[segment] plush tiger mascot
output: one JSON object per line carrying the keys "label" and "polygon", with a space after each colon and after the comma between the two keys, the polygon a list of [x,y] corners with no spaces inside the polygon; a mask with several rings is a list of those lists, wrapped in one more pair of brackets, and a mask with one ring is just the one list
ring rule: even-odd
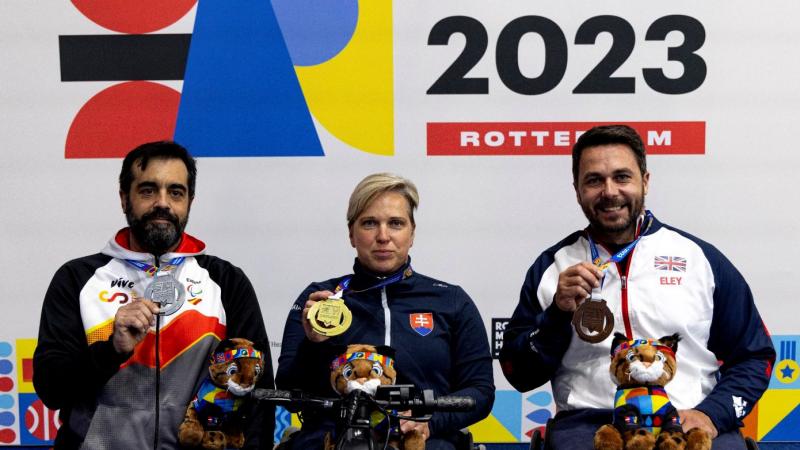
{"label": "plush tiger mascot", "polygon": [[678,333],[658,339],[640,339],[628,340],[624,334],[616,333],[612,345],[610,373],[612,379],[618,387],[615,395],[613,425],[604,425],[595,433],[594,444],[595,450],[711,450],[711,439],[708,433],[698,428],[694,428],[683,434],[677,410],[672,405],[664,387],[675,376],[677,365],[675,356],[680,338]]}
{"label": "plush tiger mascot", "polygon": [[[345,351],[332,361],[330,378],[332,387],[342,396],[349,394],[355,390],[362,390],[370,395],[374,396],[379,385],[390,385],[395,383],[396,377],[396,371],[394,367],[394,351],[391,347],[383,346],[377,347],[360,344],[347,346]],[[424,440],[419,431],[415,430],[402,436],[401,442],[391,438],[388,445],[405,450],[422,450],[426,447]],[[373,425],[377,427],[384,418],[381,414],[373,414]],[[327,437],[328,443],[331,437]]]}
{"label": "plush tiger mascot", "polygon": [[220,341],[210,358],[209,375],[202,383],[195,398],[188,406],[185,417],[179,428],[179,441],[185,447],[194,448],[198,447],[209,450],[220,450],[228,448],[241,448],[244,444],[244,435],[242,430],[240,408],[246,399],[245,395],[252,391],[264,370],[265,361],[262,352],[256,349],[251,341],[240,338],[232,338]]}

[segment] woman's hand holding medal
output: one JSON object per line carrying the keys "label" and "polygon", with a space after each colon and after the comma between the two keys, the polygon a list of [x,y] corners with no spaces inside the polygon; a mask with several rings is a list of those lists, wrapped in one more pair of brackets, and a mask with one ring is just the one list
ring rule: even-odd
{"label": "woman's hand holding medal", "polygon": [[317,291],[310,294],[308,300],[307,300],[301,315],[303,328],[306,336],[311,342],[319,343],[329,339],[329,336],[322,335],[314,330],[308,317],[310,309],[319,301],[332,297],[335,293],[325,290],[327,291]]}

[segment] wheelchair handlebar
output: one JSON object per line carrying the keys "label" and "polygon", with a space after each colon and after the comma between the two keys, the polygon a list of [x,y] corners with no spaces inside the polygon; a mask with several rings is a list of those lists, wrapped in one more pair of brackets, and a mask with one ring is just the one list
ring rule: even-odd
{"label": "wheelchair handlebar", "polygon": [[[475,399],[465,396],[443,396],[436,398],[431,390],[420,391],[409,385],[388,385],[379,387],[375,396],[369,396],[378,405],[386,409],[393,409],[404,410],[409,409],[428,412],[443,411],[468,411],[475,408]],[[343,398],[328,398],[309,395],[300,390],[255,389],[250,395],[256,400],[277,403],[288,403],[303,406],[314,406],[326,409],[332,409],[341,406]]]}

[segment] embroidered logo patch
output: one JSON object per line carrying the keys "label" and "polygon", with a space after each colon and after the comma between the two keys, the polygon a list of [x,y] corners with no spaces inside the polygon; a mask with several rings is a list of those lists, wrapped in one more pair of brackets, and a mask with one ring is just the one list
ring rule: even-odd
{"label": "embroidered logo patch", "polygon": [[683,257],[673,256],[655,256],[654,261],[654,269],[664,271],[669,271],[686,272],[687,264],[687,259]]}
{"label": "embroidered logo patch", "polygon": [[426,336],[431,333],[434,327],[433,313],[411,313],[409,316],[409,322],[412,329],[422,336]]}
{"label": "embroidered logo patch", "polygon": [[732,396],[732,401],[735,412],[737,418],[741,418],[745,416],[746,412],[747,402],[738,396]]}

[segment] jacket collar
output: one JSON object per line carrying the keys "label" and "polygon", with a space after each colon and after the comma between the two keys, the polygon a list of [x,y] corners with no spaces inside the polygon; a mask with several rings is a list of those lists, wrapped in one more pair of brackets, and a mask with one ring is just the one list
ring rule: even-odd
{"label": "jacket collar", "polygon": [[[102,251],[103,254],[116,258],[147,262],[151,264],[155,262],[155,256],[149,253],[137,252],[130,249],[130,228],[126,227],[118,231],[108,242]],[[166,262],[178,257],[194,256],[204,254],[206,249],[206,244],[200,240],[184,232],[178,247],[172,252],[161,255],[160,262]]]}
{"label": "jacket collar", "polygon": [[[386,279],[391,277],[396,274],[411,270],[411,259],[409,256],[406,262],[400,269],[390,274],[378,274],[371,271],[367,268],[356,258],[354,262],[353,269],[354,276],[352,282],[354,289],[363,289],[377,284]],[[414,273],[410,272],[406,277],[406,278]],[[399,282],[403,282],[402,278]]]}

